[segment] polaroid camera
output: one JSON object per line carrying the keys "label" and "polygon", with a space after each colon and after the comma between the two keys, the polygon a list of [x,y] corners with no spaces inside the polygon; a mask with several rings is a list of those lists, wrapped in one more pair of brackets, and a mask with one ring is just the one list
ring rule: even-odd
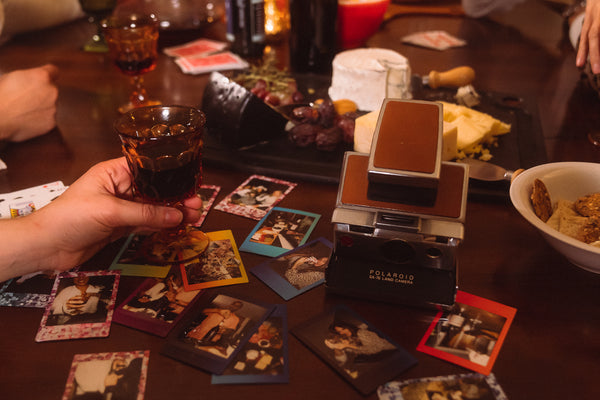
{"label": "polaroid camera", "polygon": [[334,233],[334,248],[326,273],[326,287],[329,292],[346,295],[410,305],[440,308],[448,308],[454,304],[457,287],[457,247],[463,238],[468,184],[468,173],[466,165],[441,161],[442,143],[442,105],[434,102],[386,99],[383,103],[373,138],[370,154],[351,152],[345,154],[335,209],[332,218]]}

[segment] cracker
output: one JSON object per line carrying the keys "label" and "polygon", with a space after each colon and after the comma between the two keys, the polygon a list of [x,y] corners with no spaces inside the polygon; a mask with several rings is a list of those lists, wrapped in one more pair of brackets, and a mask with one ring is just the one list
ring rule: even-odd
{"label": "cracker", "polygon": [[579,214],[590,217],[593,216],[600,216],[600,193],[594,193],[589,195],[581,197],[575,201],[575,208]]}
{"label": "cracker", "polygon": [[552,213],[552,206],[550,196],[544,183],[539,179],[535,179],[533,186],[531,197],[532,206],[536,215],[545,223],[550,217]]}

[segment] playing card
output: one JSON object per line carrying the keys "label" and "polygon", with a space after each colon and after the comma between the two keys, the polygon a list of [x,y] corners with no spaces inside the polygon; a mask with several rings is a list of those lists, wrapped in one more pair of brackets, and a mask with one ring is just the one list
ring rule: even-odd
{"label": "playing card", "polygon": [[224,50],[227,46],[225,42],[220,42],[207,39],[199,39],[182,45],[169,47],[164,49],[165,54],[174,57],[197,57],[204,56]]}
{"label": "playing card", "polygon": [[176,64],[181,68],[184,73],[195,74],[200,74],[215,71],[239,69],[243,69],[248,67],[248,63],[233,53],[229,52],[223,52],[201,57],[179,57],[175,59]]}
{"label": "playing card", "polygon": [[458,47],[466,45],[466,41],[453,36],[447,32],[439,30],[432,31],[419,32],[402,37],[403,42],[437,50],[445,50],[452,47]]}
{"label": "playing card", "polygon": [[46,205],[62,194],[68,188],[60,181],[53,182],[9,193],[0,194],[0,218],[14,218],[26,215]]}

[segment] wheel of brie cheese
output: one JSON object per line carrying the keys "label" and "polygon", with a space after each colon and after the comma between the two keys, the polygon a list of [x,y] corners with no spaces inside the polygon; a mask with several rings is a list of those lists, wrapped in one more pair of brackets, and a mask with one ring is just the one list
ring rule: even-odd
{"label": "wheel of brie cheese", "polygon": [[336,55],[332,64],[332,83],[328,92],[331,100],[349,99],[355,102],[360,110],[367,111],[372,111],[380,108],[384,98],[388,97],[392,98],[407,99],[412,99],[410,84],[411,78],[410,67],[407,58],[392,50],[376,48],[362,48],[342,52]]}

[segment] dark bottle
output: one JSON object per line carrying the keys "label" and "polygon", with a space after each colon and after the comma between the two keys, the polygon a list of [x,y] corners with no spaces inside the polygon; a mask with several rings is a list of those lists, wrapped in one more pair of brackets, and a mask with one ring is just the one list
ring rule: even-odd
{"label": "dark bottle", "polygon": [[295,72],[330,73],[332,68],[332,61],[337,49],[337,0],[289,0],[290,16],[290,59],[291,69]]}
{"label": "dark bottle", "polygon": [[264,0],[225,0],[227,24],[227,39],[231,44],[231,50],[243,57],[258,58],[262,57],[266,39],[265,30],[265,23]]}

